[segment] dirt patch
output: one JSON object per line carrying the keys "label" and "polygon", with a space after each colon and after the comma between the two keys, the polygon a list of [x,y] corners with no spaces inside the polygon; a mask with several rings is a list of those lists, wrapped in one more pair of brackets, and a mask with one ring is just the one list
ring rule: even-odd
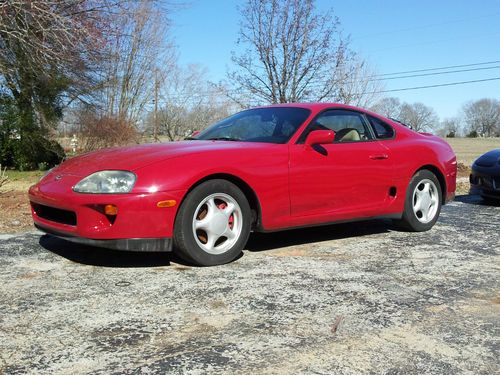
{"label": "dirt patch", "polygon": [[466,195],[468,194],[470,190],[470,186],[469,179],[468,177],[460,177],[457,179],[456,188],[456,195]]}
{"label": "dirt patch", "polygon": [[33,226],[29,201],[26,191],[20,191],[16,190],[14,191],[0,192],[0,233],[12,233],[21,231],[32,228]]}
{"label": "dirt patch", "polygon": [[463,177],[469,177],[469,176],[471,172],[471,167],[462,163],[459,162],[457,165],[457,176],[458,178]]}

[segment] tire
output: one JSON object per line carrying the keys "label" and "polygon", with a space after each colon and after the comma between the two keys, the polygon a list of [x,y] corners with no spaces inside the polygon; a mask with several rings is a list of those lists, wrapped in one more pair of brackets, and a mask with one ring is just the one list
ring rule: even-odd
{"label": "tire", "polygon": [[214,179],[205,182],[194,188],[187,196],[179,209],[174,225],[174,249],[179,257],[196,265],[203,266],[221,265],[232,261],[238,257],[246,244],[250,233],[251,225],[251,212],[249,204],[243,192],[234,184],[226,180]]}
{"label": "tire", "polygon": [[440,214],[442,203],[442,195],[440,183],[435,175],[428,170],[419,170],[412,178],[408,187],[406,195],[404,209],[402,217],[398,224],[408,230],[418,232],[430,230],[436,222]]}

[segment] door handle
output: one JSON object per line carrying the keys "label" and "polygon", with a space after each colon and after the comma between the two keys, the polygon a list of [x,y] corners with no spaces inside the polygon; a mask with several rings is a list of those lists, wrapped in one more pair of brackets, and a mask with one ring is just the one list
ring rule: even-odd
{"label": "door handle", "polygon": [[370,155],[369,158],[373,160],[382,160],[387,159],[390,157],[386,154],[373,154],[375,155]]}

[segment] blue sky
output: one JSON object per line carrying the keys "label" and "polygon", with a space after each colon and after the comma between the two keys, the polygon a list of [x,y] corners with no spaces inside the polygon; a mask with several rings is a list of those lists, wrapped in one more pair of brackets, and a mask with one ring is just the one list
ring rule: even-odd
{"label": "blue sky", "polygon": [[[488,0],[472,2],[463,0],[453,1],[448,0],[392,1],[362,0],[340,1],[319,0],[316,5],[319,12],[332,8],[340,20],[344,34],[350,35],[352,48],[368,61],[379,74],[496,61],[500,61],[500,1]],[[209,79],[216,81],[223,79],[230,64],[231,51],[235,51],[239,20],[237,5],[242,1],[216,0],[191,0],[190,4],[172,14],[174,38],[179,50],[179,63],[184,64],[194,63],[207,67]],[[421,102],[434,108],[441,118],[455,116],[464,102],[485,97],[500,99],[500,80],[428,89],[386,93],[408,102]],[[492,68],[466,72],[385,81],[385,90],[494,78],[500,77],[500,62],[468,68]]]}

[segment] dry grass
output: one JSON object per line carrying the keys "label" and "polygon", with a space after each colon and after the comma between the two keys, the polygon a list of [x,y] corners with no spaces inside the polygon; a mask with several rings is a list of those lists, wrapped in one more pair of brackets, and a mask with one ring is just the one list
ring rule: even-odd
{"label": "dry grass", "polygon": [[470,185],[468,177],[470,173],[472,163],[480,156],[490,150],[500,148],[500,138],[447,138],[445,139],[453,149],[457,157],[458,165],[457,186],[456,193],[457,195],[464,194],[468,194]]}
{"label": "dry grass", "polygon": [[32,185],[38,182],[45,172],[41,171],[17,171],[7,170],[6,175],[8,179],[8,185],[4,186],[3,189],[9,191],[20,191],[27,192],[28,188]]}
{"label": "dry grass", "polygon": [[8,182],[9,178],[6,174],[6,168],[2,169],[2,165],[0,163],[0,193],[1,191],[2,186],[5,186]]}
{"label": "dry grass", "polygon": [[463,164],[467,166],[471,166],[475,159],[486,152],[491,150],[500,148],[500,138],[446,138],[445,140],[449,143],[455,152],[456,153],[458,162]]}

